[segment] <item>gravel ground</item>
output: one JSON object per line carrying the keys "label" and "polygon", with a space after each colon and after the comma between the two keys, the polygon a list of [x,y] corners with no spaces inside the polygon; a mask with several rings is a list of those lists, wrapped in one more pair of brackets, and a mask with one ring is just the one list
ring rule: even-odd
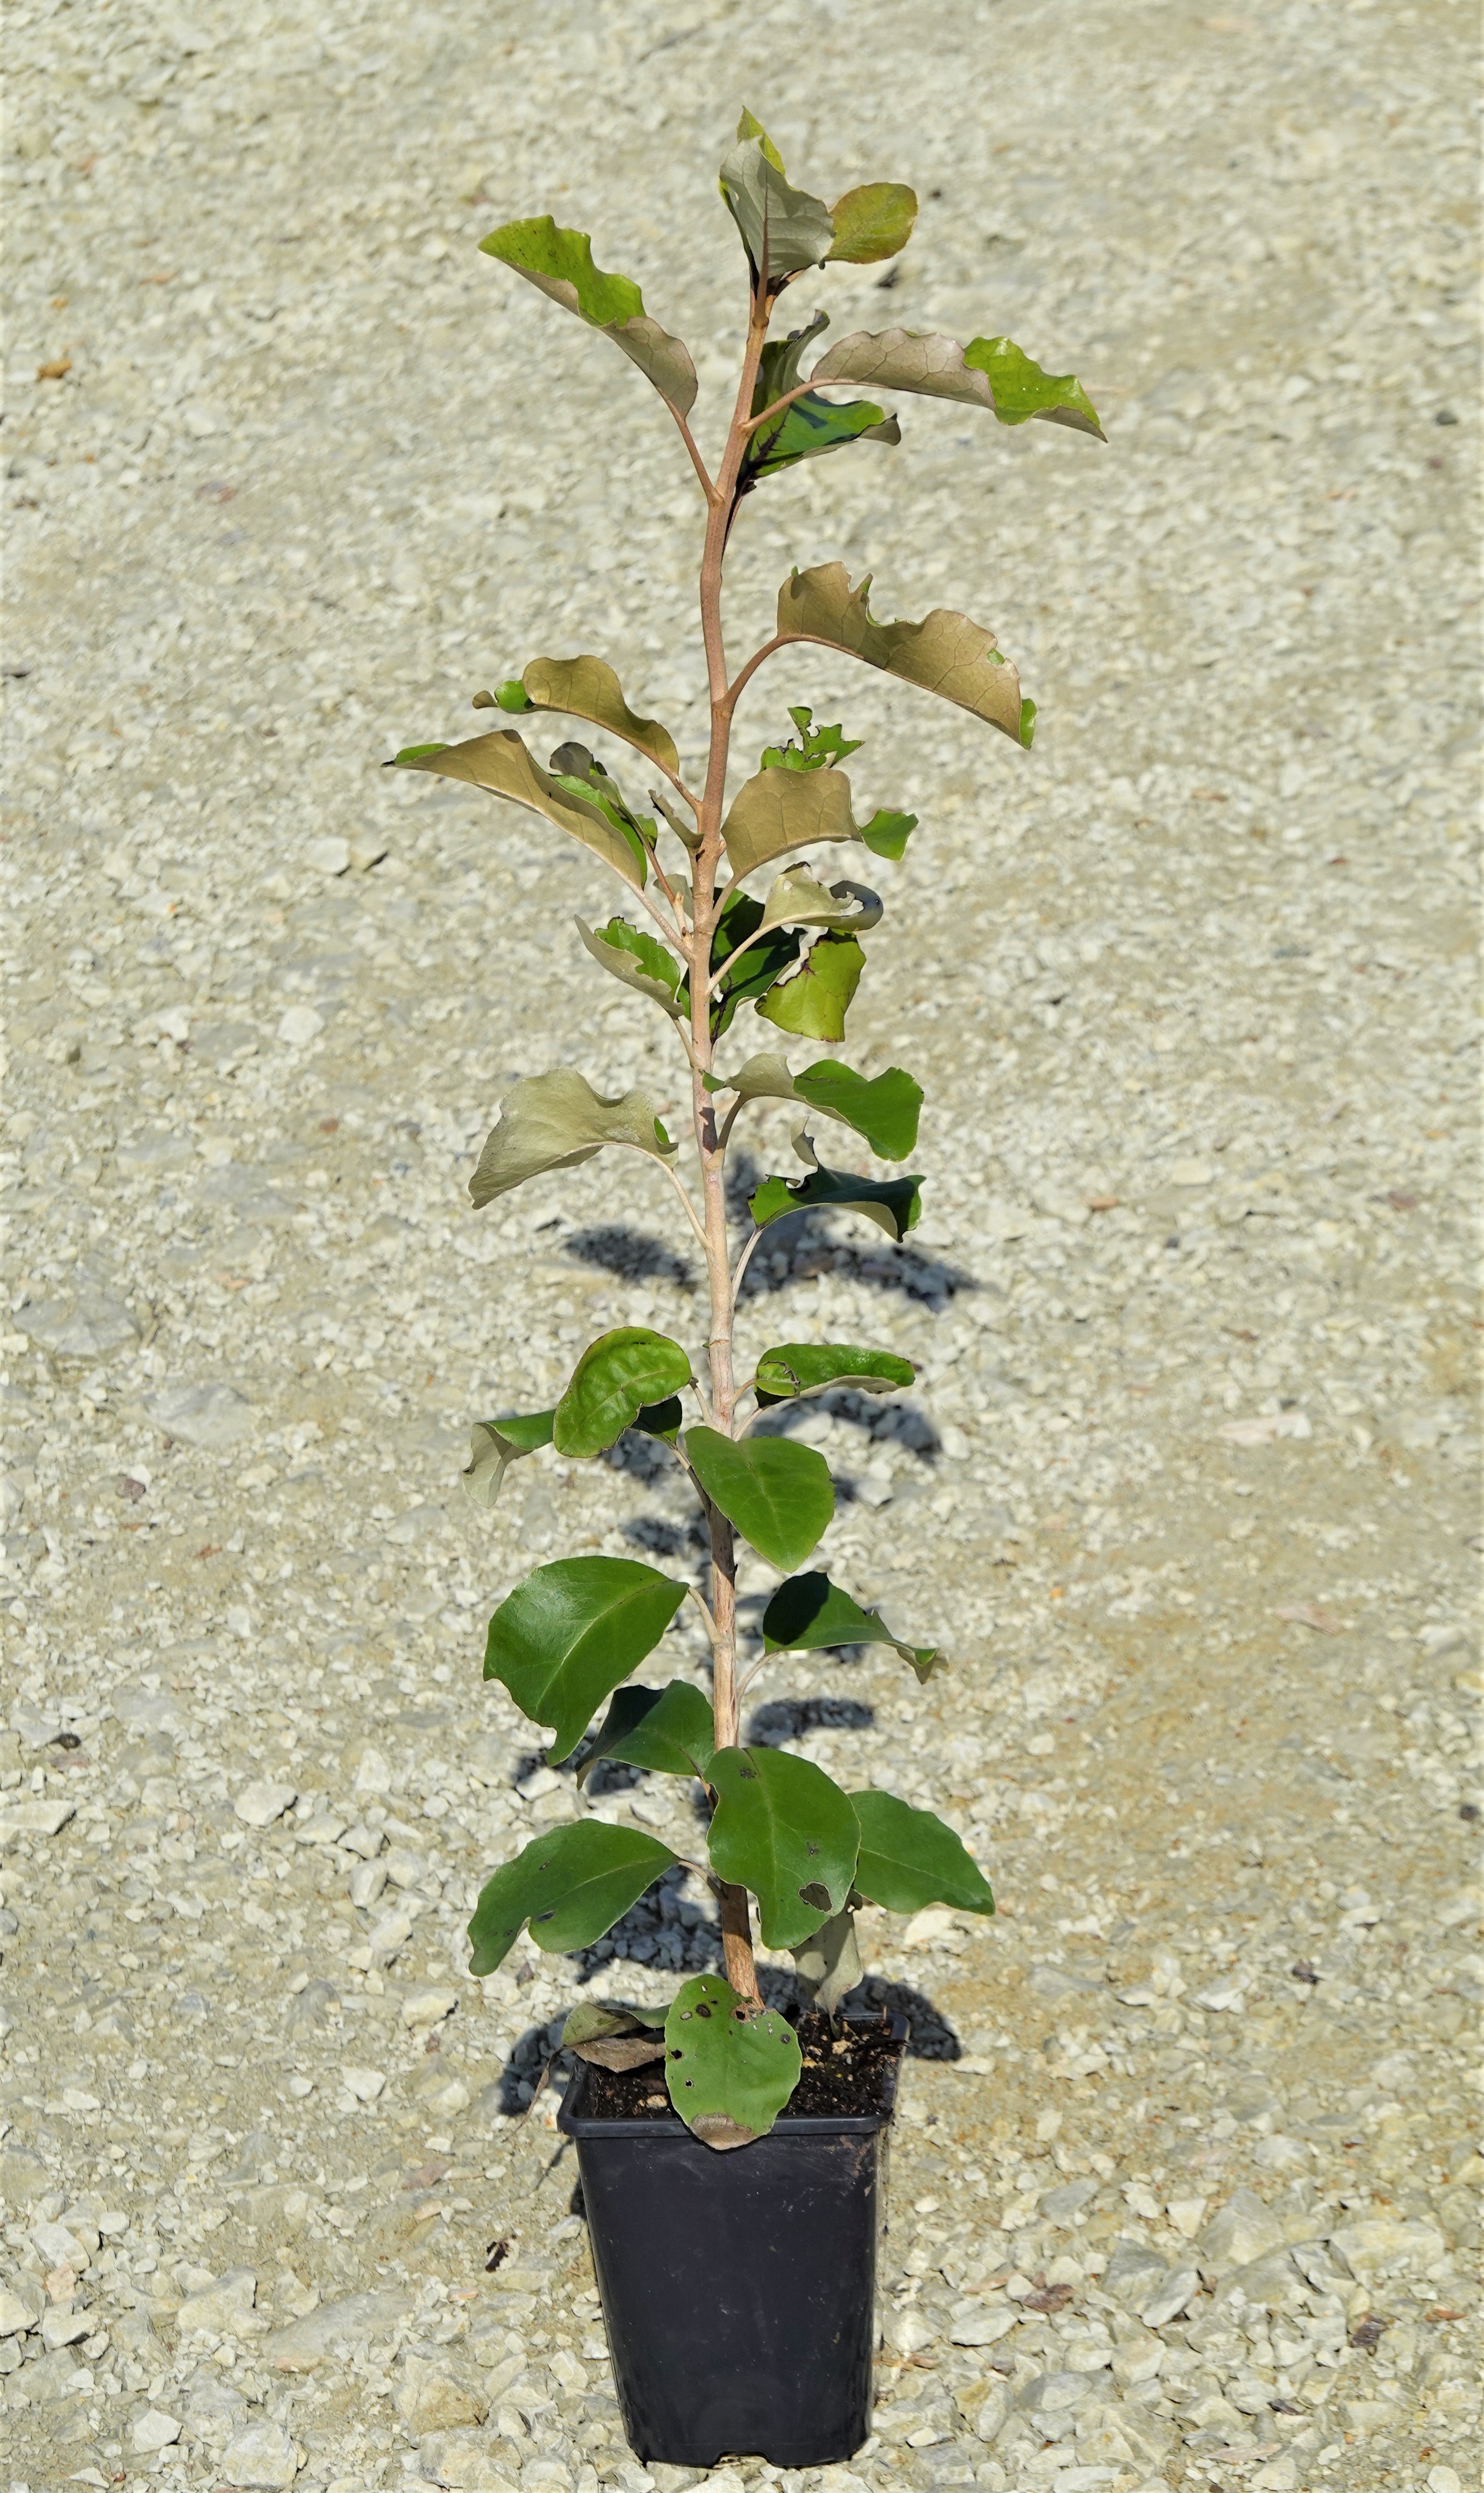
{"label": "gravel ground", "polygon": [[594,978],[568,921],[610,902],[579,855],[479,796],[377,771],[401,741],[470,732],[468,696],[544,650],[599,649],[695,753],[694,493],[657,405],[619,359],[473,250],[491,224],[551,207],[694,345],[712,433],[740,308],[738,253],[710,184],[743,96],[814,186],[909,178],[924,211],[886,315],[870,269],[820,282],[836,324],[1004,331],[1090,388],[1111,444],[906,402],[905,438],[765,486],[736,533],[735,647],[796,558],[875,570],[878,614],[960,603],[994,625],[1042,708],[1033,757],[820,652],[753,688],[745,737],[772,738],[792,698],[866,736],[857,791],[923,814],[851,1021],[852,1063],[905,1062],[925,1082],[926,1222],[900,1255],[843,1223],[763,1262],[746,1326],[889,1341],[922,1363],[921,1394],[898,1420],[818,1419],[846,1494],[826,1547],[846,1582],[956,1664],[921,1697],[895,1669],[824,1658],[759,1682],[756,1733],[948,1811],[995,1876],[999,1920],[869,1930],[873,1993],[910,2009],[874,2438],[822,2490],[1460,2487],[1476,2479],[1479,2071],[1474,1631],[1473,562],[1472,50],[1457,7],[1078,8],[859,0],[749,14],[709,0],[489,12],[114,6],[10,10],[9,845],[13,926],[2,1889],[0,2379],[13,2485],[650,2487],[620,2437],[570,2160],[530,2088],[577,1984],[658,1999],[713,1943],[684,1887],[624,1926],[617,1965],[518,1955],[478,1987],[460,1935],[481,1876],[529,1825],[586,1806],[667,1824],[668,1794],[617,1774],[589,1805],[478,1674],[484,1615],[537,1552],[692,1547],[663,1471],[530,1462],[491,1521],[456,1487],[470,1420],[549,1397],[583,1339],[623,1317],[699,1337],[697,1277],[642,1177],[605,1160],[471,1215],[463,1183],[507,1080],[575,1060],[603,1086],[675,1083],[661,1017]]}

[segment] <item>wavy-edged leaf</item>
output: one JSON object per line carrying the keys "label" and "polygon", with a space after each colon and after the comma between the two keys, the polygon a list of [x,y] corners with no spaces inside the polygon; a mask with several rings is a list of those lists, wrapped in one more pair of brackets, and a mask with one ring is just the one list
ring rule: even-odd
{"label": "wavy-edged leaf", "polygon": [[757,483],[803,461],[832,452],[856,440],[872,440],[895,447],[902,439],[900,421],[881,407],[864,400],[838,405],[813,391],[799,398],[762,424],[750,436],[739,476],[738,492],[748,492]]}
{"label": "wavy-edged leaf", "polygon": [[[712,1038],[723,1036],[743,1002],[765,993],[798,957],[805,940],[801,929],[775,926],[762,933],[763,905],[733,883],[720,912],[711,946],[711,972],[716,976],[742,944],[751,946],[727,973],[713,996],[710,1016]],[[679,991],[689,1005],[689,976]]]}
{"label": "wavy-edged leaf", "polygon": [[797,1567],[813,1549],[834,1515],[834,1491],[827,1462],[816,1451],[783,1438],[754,1438],[736,1441],[712,1428],[697,1426],[687,1430],[683,1446],[691,1469],[708,1498],[768,1563],[784,1568]]}
{"label": "wavy-edged leaf", "polygon": [[673,1019],[685,1018],[677,992],[685,976],[684,967],[658,939],[616,916],[595,929],[580,919],[574,920],[586,950],[606,970],[629,987],[660,1005]]}
{"label": "wavy-edged leaf", "polygon": [[497,1969],[526,1924],[536,1944],[550,1953],[579,1950],[605,1935],[649,1885],[674,1864],[676,1856],[656,1838],[592,1818],[549,1829],[492,1876],[483,1888],[468,1927],[471,1973],[483,1977]]}
{"label": "wavy-edged leaf", "polygon": [[723,826],[723,839],[733,874],[739,880],[787,851],[820,842],[852,841],[860,836],[851,812],[850,783],[841,770],[829,768],[800,772],[782,768],[765,768],[744,784],[730,806]]}
{"label": "wavy-edged leaf", "polygon": [[487,1139],[469,1185],[470,1199],[477,1209],[536,1176],[584,1162],[607,1145],[631,1147],[661,1160],[672,1159],[677,1147],[667,1134],[653,1101],[637,1089],[609,1100],[597,1094],[581,1075],[566,1067],[518,1081],[502,1104],[500,1120]]}
{"label": "wavy-edged leaf", "polygon": [[794,1076],[781,1054],[761,1053],[750,1057],[732,1077],[703,1076],[705,1089],[714,1093],[731,1091],[742,1101],[762,1097],[799,1101],[861,1133],[877,1156],[894,1160],[905,1156],[915,1146],[918,1114],[923,1096],[919,1084],[902,1068],[893,1066],[870,1080],[837,1061],[825,1060]]}
{"label": "wavy-edged leaf", "polygon": [[854,188],[837,200],[830,212],[834,237],[828,256],[829,261],[865,264],[893,257],[904,249],[910,236],[918,210],[917,196],[905,184],[875,183]]}
{"label": "wavy-edged leaf", "polygon": [[920,333],[896,328],[880,333],[852,333],[825,351],[809,375],[813,382],[852,383],[979,405],[1007,425],[1040,417],[1105,438],[1092,405],[1074,375],[1051,376],[1007,339],[974,339],[966,348],[942,333]]}
{"label": "wavy-edged leaf", "polygon": [[888,1644],[912,1667],[920,1683],[926,1683],[941,1661],[937,1648],[915,1648],[892,1633],[876,1612],[863,1608],[820,1571],[790,1577],[777,1588],[762,1617],[764,1651],[805,1651],[859,1644]]}
{"label": "wavy-edged leaf", "polygon": [[797,732],[798,739],[764,749],[760,757],[760,768],[783,767],[801,772],[832,766],[861,748],[861,739],[846,739],[841,724],[814,727],[812,706],[789,706],[788,714]]}
{"label": "wavy-edged leaf", "polygon": [[865,955],[852,933],[827,931],[815,942],[796,973],[774,986],[754,1007],[758,1014],[788,1033],[823,1041],[840,1041],[845,1036],[846,1016],[865,968]]}
{"label": "wavy-edged leaf", "polygon": [[685,1597],[685,1585],[638,1562],[600,1555],[562,1559],[537,1569],[503,1601],[490,1619],[483,1676],[500,1680],[531,1722],[554,1727],[549,1756],[553,1763],[569,1755],[586,1730],[598,1707],[657,1645]]}
{"label": "wavy-edged leaf", "polygon": [[639,716],[629,706],[614,670],[596,656],[586,655],[568,660],[539,658],[526,666],[519,680],[527,707],[581,717],[604,728],[654,761],[666,772],[678,773],[679,756],[672,736],[660,722]]}
{"label": "wavy-edged leaf", "polygon": [[795,2031],[779,2011],[746,2001],[721,1976],[706,1974],[684,1983],[667,2013],[665,2027],[667,2086],[674,2108],[696,2136],[718,2152],[744,2147],[766,2135],[796,2087],[803,2060]]}
{"label": "wavy-edged leaf", "polygon": [[860,1828],[860,1847],[854,1882],[861,1896],[893,1911],[914,1912],[935,1902],[977,1914],[991,1914],[996,1909],[990,1885],[959,1836],[931,1811],[913,1808],[891,1793],[872,1790],[849,1794]]}
{"label": "wavy-edged leaf", "polygon": [[644,1770],[703,1778],[715,1744],[712,1706],[703,1692],[690,1683],[675,1679],[660,1690],[639,1686],[621,1687],[613,1693],[605,1721],[578,1769],[578,1782],[584,1782],[592,1766],[604,1757]]}
{"label": "wavy-edged leaf", "polygon": [[959,612],[935,608],[920,622],[876,622],[868,606],[869,576],[853,590],[844,564],[835,562],[792,574],[780,589],[777,614],[778,633],[846,650],[869,664],[954,703],[1019,740],[1021,729],[1021,691],[1016,669],[997,649],[993,634]]}
{"label": "wavy-edged leaf", "polygon": [[806,867],[795,867],[779,877],[766,896],[761,922],[762,927],[787,924],[846,928],[853,932],[869,932],[878,924],[885,911],[879,896],[865,886],[846,880],[825,888]]}
{"label": "wavy-edged leaf", "polygon": [[673,1340],[645,1327],[614,1329],[592,1342],[582,1354],[554,1411],[553,1443],[558,1454],[588,1459],[606,1451],[636,1421],[640,1410],[675,1397],[692,1381],[689,1355]]}
{"label": "wavy-edged leaf", "polygon": [[515,730],[498,730],[456,744],[405,747],[389,766],[417,769],[478,787],[547,817],[611,866],[633,888],[643,889],[647,871],[642,843],[635,833],[611,820],[594,793],[564,787],[537,764]]}
{"label": "wavy-edged leaf", "polygon": [[834,242],[834,226],[824,201],[791,187],[770,143],[760,131],[757,135],[741,135],[724,159],[719,176],[721,193],[743,240],[756,282],[769,292],[807,266],[823,264]]}
{"label": "wavy-edged leaf", "polygon": [[[908,837],[920,819],[914,814],[878,808],[868,822],[859,826],[859,835],[864,845],[875,854],[899,862],[905,853]],[[1027,707],[1034,715],[1034,704],[1023,703],[1023,714]]]}
{"label": "wavy-edged leaf", "polygon": [[845,1907],[853,1882],[860,1832],[847,1795],[815,1763],[776,1749],[736,1747],[717,1751],[708,1763],[707,1780],[718,1798],[708,1839],[711,1867],[719,1877],[748,1889],[757,1900],[762,1940],[768,1947],[793,1948]]}
{"label": "wavy-edged leaf", "polygon": [[913,1364],[898,1355],[857,1344],[787,1342],[770,1346],[757,1360],[755,1382],[759,1407],[810,1396],[833,1387],[851,1387],[879,1395],[902,1390],[913,1384],[916,1373]]}
{"label": "wavy-edged leaf", "polygon": [[460,1475],[465,1492],[476,1505],[490,1511],[496,1504],[509,1464],[551,1442],[555,1408],[536,1413],[506,1415],[485,1424],[476,1424],[471,1432],[470,1459]]}
{"label": "wavy-edged leaf", "polygon": [[550,215],[512,222],[485,237],[479,249],[523,275],[551,299],[610,338],[682,417],[688,414],[698,391],[696,371],[688,349],[644,312],[640,288],[631,279],[599,271],[593,261],[589,235],[556,226]]}
{"label": "wavy-edged leaf", "polygon": [[791,1951],[798,1977],[809,1993],[813,2007],[832,2018],[842,2001],[865,1978],[856,1937],[854,1912],[848,1906]]}
{"label": "wavy-edged leaf", "polygon": [[815,1209],[853,1210],[871,1220],[898,1244],[916,1225],[921,1211],[921,1178],[914,1175],[884,1181],[873,1181],[817,1164],[805,1178],[793,1182],[777,1175],[765,1179],[750,1199],[750,1212],[758,1228],[793,1212]]}
{"label": "wavy-edged leaf", "polygon": [[642,866],[647,862],[658,835],[653,818],[637,814],[627,801],[616,780],[585,745],[571,739],[554,750],[548,763],[554,783],[560,790],[583,802],[594,803],[611,826],[627,840]]}

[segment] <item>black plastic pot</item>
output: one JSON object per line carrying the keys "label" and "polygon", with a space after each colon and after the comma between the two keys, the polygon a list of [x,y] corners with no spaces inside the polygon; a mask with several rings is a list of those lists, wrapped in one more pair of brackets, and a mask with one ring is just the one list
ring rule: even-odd
{"label": "black plastic pot", "polygon": [[[758,2454],[779,2467],[805,2468],[845,2460],[868,2438],[872,2406],[876,2238],[884,2204],[887,2133],[897,2078],[891,2067],[887,2110],[870,2117],[781,2117],[769,2135],[739,2150],[717,2151],[697,2141],[679,2119],[598,2118],[585,2110],[589,2071],[580,2064],[557,2118],[574,2142],[625,2433],[639,2459],[707,2469],[726,2456]],[[906,2027],[899,2018],[892,2038],[905,2043]]]}

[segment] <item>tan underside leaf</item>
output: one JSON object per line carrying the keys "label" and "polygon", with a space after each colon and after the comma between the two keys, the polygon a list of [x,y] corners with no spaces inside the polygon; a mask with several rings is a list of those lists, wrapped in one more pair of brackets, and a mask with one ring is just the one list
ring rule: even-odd
{"label": "tan underside leaf", "polygon": [[615,672],[604,660],[588,655],[566,660],[540,657],[524,668],[521,682],[528,699],[537,706],[586,719],[610,731],[657,763],[662,769],[678,773],[678,752],[669,732],[657,721],[638,716],[628,705]]}
{"label": "tan underside leaf", "polygon": [[846,880],[826,888],[803,866],[782,873],[767,895],[759,931],[775,925],[792,924],[846,927],[853,931],[869,931],[880,921],[884,908],[878,896],[863,886]]}
{"label": "tan underside leaf", "polygon": [[[934,610],[920,622],[876,623],[868,611],[869,575],[853,591],[845,565],[835,562],[792,574],[779,590],[778,633],[844,649],[870,664],[962,706],[1020,741],[1022,704],[1018,672],[997,650],[994,635],[963,614],[944,609]],[[789,779],[806,786],[809,778],[827,780],[840,775],[833,771],[805,774],[769,771],[762,778]],[[760,784],[755,779],[741,793],[738,803]],[[758,858],[778,852],[762,848]]]}
{"label": "tan underside leaf", "polygon": [[566,1067],[519,1081],[503,1102],[500,1120],[487,1139],[468,1189],[476,1209],[537,1175],[583,1162],[608,1144],[629,1146],[664,1161],[672,1158],[676,1148],[664,1133],[654,1102],[637,1089],[609,1100],[598,1095],[580,1074]]}
{"label": "tan underside leaf", "polygon": [[622,835],[600,812],[569,795],[533,760],[519,735],[508,729],[428,751],[401,765],[476,786],[540,813],[570,833],[609,865],[636,890],[643,887],[636,854]]}
{"label": "tan underside leaf", "polygon": [[811,373],[811,382],[845,381],[975,404],[994,413],[994,400],[986,375],[966,368],[963,348],[952,339],[939,333],[913,333],[895,327],[883,333],[852,332],[827,350]]}
{"label": "tan underside leaf", "polygon": [[834,767],[803,772],[770,767],[759,772],[741,788],[723,825],[723,838],[734,875],[740,879],[758,866],[790,850],[817,842],[858,840],[859,832],[851,812],[849,781]]}

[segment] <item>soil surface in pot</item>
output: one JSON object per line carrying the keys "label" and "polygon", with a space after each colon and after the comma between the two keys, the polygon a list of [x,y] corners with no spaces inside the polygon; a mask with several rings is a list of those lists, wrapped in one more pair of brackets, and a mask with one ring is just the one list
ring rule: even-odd
{"label": "soil surface in pot", "polygon": [[[790,2117],[877,2117],[890,2111],[893,2074],[904,2047],[886,2020],[833,2027],[827,2017],[810,2012],[796,2022],[804,2063],[799,2084],[780,2118],[786,2122]],[[584,2113],[592,2118],[679,2121],[665,2088],[663,2059],[616,2072],[589,2063]]]}

